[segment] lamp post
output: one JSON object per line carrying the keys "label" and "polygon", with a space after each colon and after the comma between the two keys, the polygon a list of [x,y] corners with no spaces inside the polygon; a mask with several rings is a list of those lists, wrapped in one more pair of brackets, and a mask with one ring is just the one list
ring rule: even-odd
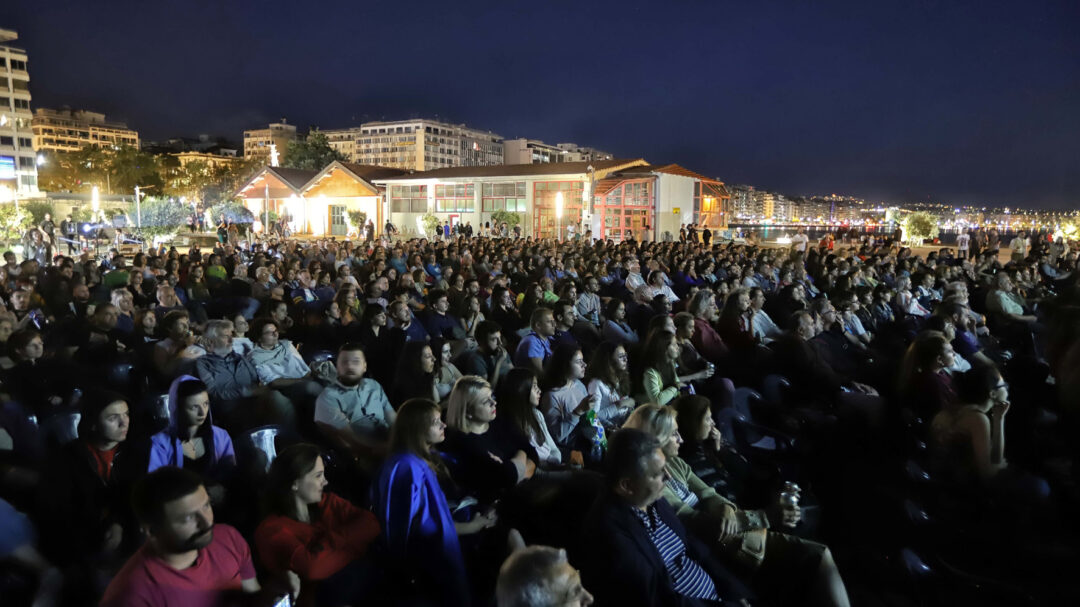
{"label": "lamp post", "polygon": [[561,221],[563,213],[564,198],[562,192],[557,192],[555,200],[555,209],[557,220],[556,240],[558,243],[561,239]]}

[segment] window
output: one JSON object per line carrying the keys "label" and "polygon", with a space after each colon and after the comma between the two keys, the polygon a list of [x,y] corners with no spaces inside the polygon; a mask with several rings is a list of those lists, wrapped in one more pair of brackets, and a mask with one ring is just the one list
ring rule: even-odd
{"label": "window", "polygon": [[427,211],[427,185],[413,185],[411,186],[391,186],[390,190],[391,194],[391,212],[406,213],[422,213]]}
{"label": "window", "polygon": [[23,186],[30,187],[37,187],[37,177],[34,175],[20,175],[20,181]]}
{"label": "window", "polygon": [[29,90],[29,85],[27,80],[12,79],[12,90],[18,90],[25,91]]}
{"label": "window", "polygon": [[26,71],[26,61],[11,59],[11,69],[14,71]]}
{"label": "window", "polygon": [[35,166],[35,159],[32,157],[25,157],[19,156],[19,167],[23,169],[33,169]]}
{"label": "window", "polygon": [[18,139],[20,147],[32,147],[32,139],[28,138],[20,137]]}
{"label": "window", "polygon": [[0,136],[0,145],[9,146],[14,146],[14,138],[9,136]]}
{"label": "window", "polygon": [[6,67],[6,58],[0,57],[0,68],[5,67]]}
{"label": "window", "polygon": [[6,77],[0,77],[0,90],[6,91],[8,87],[9,79]]}

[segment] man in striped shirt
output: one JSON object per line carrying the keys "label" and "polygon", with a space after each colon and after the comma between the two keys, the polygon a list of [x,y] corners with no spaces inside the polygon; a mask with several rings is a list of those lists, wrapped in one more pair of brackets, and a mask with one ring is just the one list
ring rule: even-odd
{"label": "man in striped shirt", "polygon": [[605,462],[608,491],[597,501],[587,519],[582,573],[586,584],[596,595],[598,604],[624,605],[639,604],[693,607],[715,605],[748,597],[750,592],[713,560],[705,546],[688,535],[672,509],[661,497],[665,483],[665,457],[658,443],[652,436],[637,430],[623,428],[611,438]]}

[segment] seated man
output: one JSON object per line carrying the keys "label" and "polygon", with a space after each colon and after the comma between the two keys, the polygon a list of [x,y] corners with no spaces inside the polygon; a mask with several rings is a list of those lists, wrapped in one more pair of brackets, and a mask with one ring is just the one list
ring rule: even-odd
{"label": "seated man", "polygon": [[251,325],[252,339],[256,346],[246,356],[255,366],[260,383],[283,394],[294,402],[299,401],[310,407],[322,390],[322,386],[313,376],[311,370],[293,344],[288,339],[279,339],[280,329],[276,321],[270,318],[257,318]]}
{"label": "seated man", "polygon": [[337,381],[324,388],[316,401],[314,419],[319,428],[342,446],[350,450],[370,451],[373,446],[377,452],[383,450],[396,415],[381,385],[373,379],[363,377],[367,369],[366,359],[360,343],[345,343],[339,350],[336,364],[338,376]]}
{"label": "seated man", "polygon": [[665,456],[657,440],[643,431],[624,428],[613,435],[605,459],[605,489],[586,517],[585,534],[582,544],[584,581],[603,605],[635,605],[696,606],[717,605],[724,601],[737,601],[749,595],[748,590],[712,560],[706,547],[688,535],[669,504],[661,498],[665,487]]}
{"label": "seated man", "polygon": [[555,332],[556,325],[551,308],[538,307],[533,312],[530,319],[530,325],[532,329],[519,343],[513,358],[515,366],[530,368],[543,376],[544,363],[551,355],[553,351],[551,339]]}
{"label": "seated man", "polygon": [[163,606],[192,607],[217,605],[228,592],[256,593],[260,590],[248,545],[237,530],[227,525],[214,525],[214,515],[209,496],[200,477],[191,471],[165,466],[151,473],[136,485],[133,500],[137,516],[148,538],[143,546],[128,561],[108,586],[101,604],[105,606]]}
{"label": "seated man", "polygon": [[514,551],[504,562],[500,569],[496,587],[496,601],[498,607],[586,607],[592,604],[594,598],[581,584],[579,573],[568,562],[565,550],[539,545],[534,545]]}
{"label": "seated man", "polygon": [[430,336],[447,340],[456,339],[462,337],[463,330],[460,321],[454,316],[448,313],[450,306],[448,296],[446,292],[438,289],[434,289],[428,293],[428,304],[426,312],[422,317],[422,321]]}
{"label": "seated man", "polygon": [[301,270],[297,275],[298,286],[291,292],[290,296],[294,305],[301,307],[305,307],[317,306],[320,299],[320,297],[316,290],[315,282],[308,270]]}
{"label": "seated man", "polygon": [[577,319],[575,306],[571,300],[560,300],[554,304],[555,332],[551,340],[553,345],[567,344],[579,347],[581,346],[572,332]]}
{"label": "seated man", "polygon": [[396,336],[395,343],[407,341],[428,341],[430,338],[427,331],[421,323],[416,321],[413,316],[408,304],[400,299],[395,299],[391,304],[389,311],[391,320],[393,321],[394,325],[391,331]]}
{"label": "seated man", "polygon": [[493,389],[497,386],[498,382],[513,366],[506,350],[503,346],[500,326],[496,322],[484,320],[478,325],[476,331],[477,348],[464,350],[454,362],[463,375],[473,375],[484,378],[491,384]]}
{"label": "seated man", "polygon": [[[278,392],[265,390],[260,384],[257,369],[251,361],[235,351],[234,342],[235,327],[231,320],[210,320],[204,334],[204,345],[208,353],[196,360],[197,373],[207,387],[213,412],[223,427],[232,430],[270,423],[277,423],[292,427],[296,422],[296,414],[291,402]],[[269,411],[267,415],[258,415],[256,408],[258,398],[262,398]]]}

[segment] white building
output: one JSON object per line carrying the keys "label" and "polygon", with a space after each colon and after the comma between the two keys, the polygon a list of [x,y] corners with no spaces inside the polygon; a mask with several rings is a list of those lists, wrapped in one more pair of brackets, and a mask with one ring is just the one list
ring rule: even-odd
{"label": "white building", "polygon": [[502,137],[496,134],[467,127],[428,119],[416,119],[390,122],[368,122],[357,127],[323,130],[332,148],[340,152],[352,163],[381,166],[419,171],[443,168],[498,165],[504,162]]}
{"label": "white building", "polygon": [[517,164],[530,164],[553,163],[566,161],[568,154],[556,146],[547,144],[538,140],[520,138],[518,139],[508,139],[503,142],[504,150],[504,164],[510,165]]}
{"label": "white building", "polygon": [[563,152],[563,162],[586,162],[600,160],[610,160],[614,158],[612,154],[595,148],[583,146],[573,143],[559,143],[555,146]]}
{"label": "white building", "polygon": [[16,40],[18,35],[15,31],[0,29],[0,189],[4,192],[3,196],[34,196],[38,194],[37,179],[37,162],[33,140],[31,101],[26,51],[6,43]]}

